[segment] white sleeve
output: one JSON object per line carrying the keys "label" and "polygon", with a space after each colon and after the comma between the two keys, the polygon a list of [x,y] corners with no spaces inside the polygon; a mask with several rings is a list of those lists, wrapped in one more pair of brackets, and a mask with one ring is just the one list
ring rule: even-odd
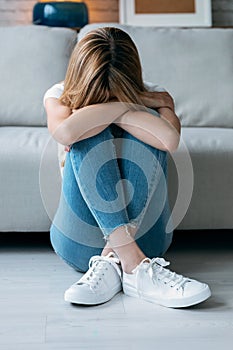
{"label": "white sleeve", "polygon": [[[45,107],[45,100],[50,97],[56,98],[58,99],[62,94],[64,90],[64,84],[63,82],[61,83],[57,83],[47,90],[43,98],[43,103]],[[62,178],[63,176],[63,172],[66,155],[66,153],[64,149],[64,145],[62,145],[58,143],[58,155],[59,165]]]}
{"label": "white sleeve", "polygon": [[[158,85],[157,85],[153,83],[144,81],[144,86],[148,91],[153,92],[166,92],[166,90]],[[150,112],[150,113],[158,117],[160,117],[160,114],[154,109],[149,108]]]}
{"label": "white sleeve", "polygon": [[162,87],[160,87],[160,86],[153,83],[144,81],[144,85],[147,90],[153,92],[153,91],[158,92],[166,92],[166,90]]}
{"label": "white sleeve", "polygon": [[62,94],[64,90],[64,83],[57,83],[47,90],[43,98],[43,104],[45,107],[45,100],[50,97],[57,98],[58,100]]}

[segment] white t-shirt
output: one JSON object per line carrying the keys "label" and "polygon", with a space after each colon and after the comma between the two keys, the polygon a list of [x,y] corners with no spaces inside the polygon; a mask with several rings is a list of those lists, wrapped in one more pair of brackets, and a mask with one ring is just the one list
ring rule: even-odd
{"label": "white t-shirt", "polygon": [[[45,107],[45,99],[53,97],[59,99],[62,94],[64,90],[64,83],[62,82],[54,85],[46,91],[45,96],[44,94],[43,103]],[[58,156],[59,164],[61,172],[61,175],[63,175],[63,170],[65,162],[65,159],[66,153],[64,149],[64,145],[58,143]],[[164,92],[167,91],[163,88],[150,82],[144,82],[144,84],[145,88],[149,91]]]}

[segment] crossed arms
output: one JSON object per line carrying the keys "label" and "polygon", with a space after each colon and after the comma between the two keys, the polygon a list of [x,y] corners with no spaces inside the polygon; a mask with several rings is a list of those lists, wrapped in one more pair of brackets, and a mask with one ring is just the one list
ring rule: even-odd
{"label": "crossed arms", "polygon": [[102,131],[112,123],[116,124],[131,134],[145,143],[159,149],[171,152],[175,151],[179,145],[180,133],[180,122],[174,111],[174,104],[170,95],[166,92],[145,92],[142,97],[143,101],[148,108],[156,109],[161,117],[157,117],[150,113],[146,109],[142,110],[133,110],[129,109],[129,105],[119,102],[112,102],[87,106],[78,110],[72,111],[61,103],[58,98],[50,97],[45,100],[45,106],[47,115],[48,127],[50,133],[56,141],[64,145],[69,145],[95,135]]}

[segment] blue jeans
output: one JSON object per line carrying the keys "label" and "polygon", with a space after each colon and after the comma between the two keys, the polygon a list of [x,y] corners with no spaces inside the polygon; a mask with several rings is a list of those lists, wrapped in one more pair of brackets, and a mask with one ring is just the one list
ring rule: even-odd
{"label": "blue jeans", "polygon": [[138,227],[135,239],[144,254],[150,258],[163,255],[171,244],[173,232],[166,232],[165,228],[170,216],[170,210],[167,192],[167,153],[152,147],[140,141],[127,132],[113,124],[99,134],[73,144],[69,153],[67,153],[64,171],[61,195],[59,205],[50,230],[51,242],[56,253],[75,269],[83,272],[87,271],[90,257],[94,255],[100,255],[108,237],[117,227],[124,225],[127,231],[127,225]]}

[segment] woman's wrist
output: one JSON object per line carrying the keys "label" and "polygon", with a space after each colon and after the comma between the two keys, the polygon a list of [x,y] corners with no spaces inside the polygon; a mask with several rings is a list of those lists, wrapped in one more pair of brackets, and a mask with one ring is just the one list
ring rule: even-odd
{"label": "woman's wrist", "polygon": [[161,118],[167,121],[172,126],[176,129],[179,134],[180,134],[181,125],[179,119],[176,115],[174,111],[171,108],[167,107],[162,107],[157,109],[159,114],[160,114],[160,118]]}

